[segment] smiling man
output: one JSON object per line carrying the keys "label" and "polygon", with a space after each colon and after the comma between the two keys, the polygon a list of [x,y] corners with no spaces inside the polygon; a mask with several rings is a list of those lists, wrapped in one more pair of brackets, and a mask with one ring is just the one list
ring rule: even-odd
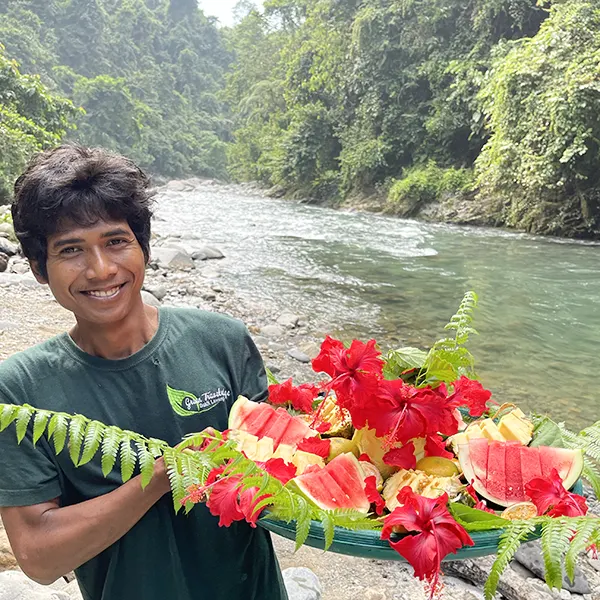
{"label": "smiling man", "polygon": [[[77,322],[73,329],[15,356],[0,364],[0,402],[32,405],[39,408],[75,413],[176,444],[184,435],[210,427],[225,430],[231,402],[241,393],[255,400],[265,399],[267,386],[262,359],[242,323],[224,316],[192,309],[156,309],[144,304],[140,293],[149,256],[151,210],[147,176],[129,160],[98,149],[63,146],[39,155],[16,182],[12,214],[16,233],[37,280],[49,286],[58,303],[73,313]],[[12,435],[0,434],[0,513],[19,565],[33,579],[46,585],[74,569],[85,600],[284,600],[286,595],[269,535],[242,522],[221,529],[203,504],[187,515],[174,515],[164,463],[157,461],[152,482],[142,491],[139,474],[123,485],[116,471],[103,478],[100,457],[76,469],[65,451],[56,456],[44,436],[34,446],[30,436],[18,447]]]}

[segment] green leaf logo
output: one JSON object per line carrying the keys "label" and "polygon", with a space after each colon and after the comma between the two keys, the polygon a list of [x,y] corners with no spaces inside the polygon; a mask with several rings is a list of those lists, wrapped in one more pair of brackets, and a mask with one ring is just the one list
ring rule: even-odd
{"label": "green leaf logo", "polygon": [[196,396],[189,392],[174,389],[167,385],[167,394],[171,405],[176,414],[183,416],[193,416],[198,414],[199,410],[190,410],[185,406],[198,406],[198,400]]}

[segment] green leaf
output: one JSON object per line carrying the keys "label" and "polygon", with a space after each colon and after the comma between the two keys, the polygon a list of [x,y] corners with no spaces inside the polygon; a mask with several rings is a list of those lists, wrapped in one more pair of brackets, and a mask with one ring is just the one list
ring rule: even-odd
{"label": "green leaf", "polygon": [[421,369],[424,365],[428,353],[418,348],[410,347],[403,347],[395,350],[390,350],[384,358],[385,362],[383,371],[386,379],[395,379],[400,377],[403,372],[412,369]]}
{"label": "green leaf", "polygon": [[508,525],[510,521],[499,516],[461,504],[457,502],[451,502],[448,506],[451,513],[458,523],[464,527],[468,531],[481,531],[501,529]]}
{"label": "green leaf", "polygon": [[27,405],[23,405],[18,408],[17,412],[16,421],[16,427],[17,439],[18,443],[21,443],[25,436],[30,421],[33,415],[33,410]]}
{"label": "green leaf", "polygon": [[4,404],[2,406],[2,410],[0,414],[0,432],[2,431],[15,420],[17,416],[18,406],[14,405]]}
{"label": "green leaf", "polygon": [[80,453],[86,430],[87,425],[89,421],[83,415],[76,415],[71,418],[69,426],[69,454],[72,461],[75,466],[79,466]]}
{"label": "green leaf", "polygon": [[542,525],[542,530],[541,545],[545,568],[545,580],[550,589],[556,588],[560,590],[562,588],[563,576],[562,564],[563,558],[569,547],[572,538],[575,532],[573,519],[557,518],[548,517]]}
{"label": "green leaf", "polygon": [[162,456],[164,449],[168,448],[168,444],[164,441],[153,438],[149,438],[147,442],[149,452],[151,453],[153,457],[158,458]]}
{"label": "green leaf", "polygon": [[544,446],[563,447],[563,441],[560,427],[548,417],[542,417],[535,427],[532,440],[530,444],[531,447]]}
{"label": "green leaf", "polygon": [[107,427],[104,432],[104,435],[102,443],[102,457],[101,462],[103,474],[106,478],[113,469],[119,452],[119,447],[121,442],[122,430],[115,427]]}
{"label": "green leaf", "polygon": [[296,520],[296,531],[295,550],[297,551],[306,541],[308,537],[311,524],[311,515],[307,501],[302,497],[298,496],[297,500],[298,510],[295,516]]}
{"label": "green leaf", "polygon": [[153,477],[155,460],[152,454],[148,449],[146,443],[139,441],[136,443],[139,462],[140,467],[141,481],[142,488],[145,489]]}
{"label": "green leaf", "polygon": [[58,456],[64,448],[68,431],[69,420],[67,416],[58,412],[51,417],[48,427],[48,434],[52,439],[55,451]]}
{"label": "green leaf", "polygon": [[51,414],[49,411],[41,410],[36,410],[34,418],[33,441],[33,445],[35,446],[45,431]]}
{"label": "green leaf", "polygon": [[565,571],[571,582],[574,582],[576,561],[589,544],[593,536],[600,532],[600,519],[588,519],[581,519],[580,525],[577,529],[575,537],[571,540],[570,545],[565,557]]}
{"label": "green leaf", "polygon": [[272,372],[271,370],[266,367],[265,366],[265,370],[266,372],[268,385],[277,385],[280,383],[279,382]]}
{"label": "green leaf", "polygon": [[178,469],[177,452],[169,447],[163,454],[168,477],[171,485],[174,511],[178,513],[182,508],[181,500],[186,496],[187,491],[183,483],[183,478]]}
{"label": "green leaf", "polygon": [[120,456],[121,476],[123,483],[124,483],[130,479],[134,472],[137,460],[137,456],[135,451],[132,446],[132,441],[128,434],[121,440],[120,451]]}
{"label": "green leaf", "polygon": [[324,535],[324,550],[328,550],[333,543],[335,530],[334,521],[333,516],[327,511],[321,511],[319,514],[321,522],[323,527]]}
{"label": "green leaf", "polygon": [[83,447],[83,452],[79,462],[79,466],[86,464],[94,457],[100,446],[106,426],[98,421],[90,421],[86,429]]}

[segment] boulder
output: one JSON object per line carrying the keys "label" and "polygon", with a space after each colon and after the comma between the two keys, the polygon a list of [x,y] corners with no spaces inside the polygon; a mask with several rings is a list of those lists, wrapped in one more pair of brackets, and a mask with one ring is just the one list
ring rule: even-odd
{"label": "boulder", "polygon": [[291,567],[282,572],[284,582],[289,600],[321,600],[323,592],[318,578],[310,569],[303,567]]}
{"label": "boulder", "polygon": [[145,304],[158,308],[161,306],[161,302],[153,295],[149,292],[145,290],[142,290],[141,293],[142,299]]}
{"label": "boulder", "polygon": [[71,596],[63,590],[58,590],[51,587],[41,585],[29,579],[25,574],[20,571],[5,571],[0,574],[0,600],[71,600]]}
{"label": "boulder", "polygon": [[159,266],[177,269],[190,269],[194,267],[193,261],[189,255],[182,250],[172,248],[158,247],[154,247],[151,251],[151,262],[152,262]]}
{"label": "boulder", "polygon": [[0,273],[5,272],[8,266],[9,258],[9,256],[4,253],[0,252]]}
{"label": "boulder", "polygon": [[260,332],[263,336],[270,337],[278,337],[284,335],[284,330],[280,326],[276,325],[267,325],[261,328]]}
{"label": "boulder", "polygon": [[0,238],[0,252],[1,252],[9,256],[13,256],[17,254],[19,249],[18,245],[5,238]]}
{"label": "boulder", "polygon": [[277,319],[277,323],[282,326],[291,329],[295,328],[298,324],[299,318],[298,316],[288,312],[283,312]]}
{"label": "boulder", "polygon": [[159,284],[157,285],[147,284],[149,285],[144,285],[144,290],[148,292],[154,296],[157,300],[162,301],[167,294],[167,287]]}
{"label": "boulder", "polygon": [[218,259],[225,258],[224,254],[219,250],[215,248],[208,246],[204,246],[198,250],[194,251],[191,255],[193,260],[201,260]]}

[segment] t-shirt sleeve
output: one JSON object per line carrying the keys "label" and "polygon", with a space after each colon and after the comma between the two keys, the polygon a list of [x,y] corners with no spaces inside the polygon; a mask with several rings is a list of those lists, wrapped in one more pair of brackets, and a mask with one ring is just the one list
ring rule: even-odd
{"label": "t-shirt sleeve", "polygon": [[268,393],[268,386],[266,372],[263,360],[258,349],[246,329],[245,336],[245,359],[242,376],[242,386],[241,393],[252,401],[259,402],[266,400]]}
{"label": "t-shirt sleeve", "polygon": [[[58,467],[51,456],[51,450],[44,436],[33,446],[33,417],[20,444],[17,443],[16,422],[10,423],[0,434],[0,506],[4,507],[19,506],[27,506],[51,500],[60,496],[61,492]],[[0,403],[11,404],[15,402],[6,392],[5,386],[0,381]]]}

